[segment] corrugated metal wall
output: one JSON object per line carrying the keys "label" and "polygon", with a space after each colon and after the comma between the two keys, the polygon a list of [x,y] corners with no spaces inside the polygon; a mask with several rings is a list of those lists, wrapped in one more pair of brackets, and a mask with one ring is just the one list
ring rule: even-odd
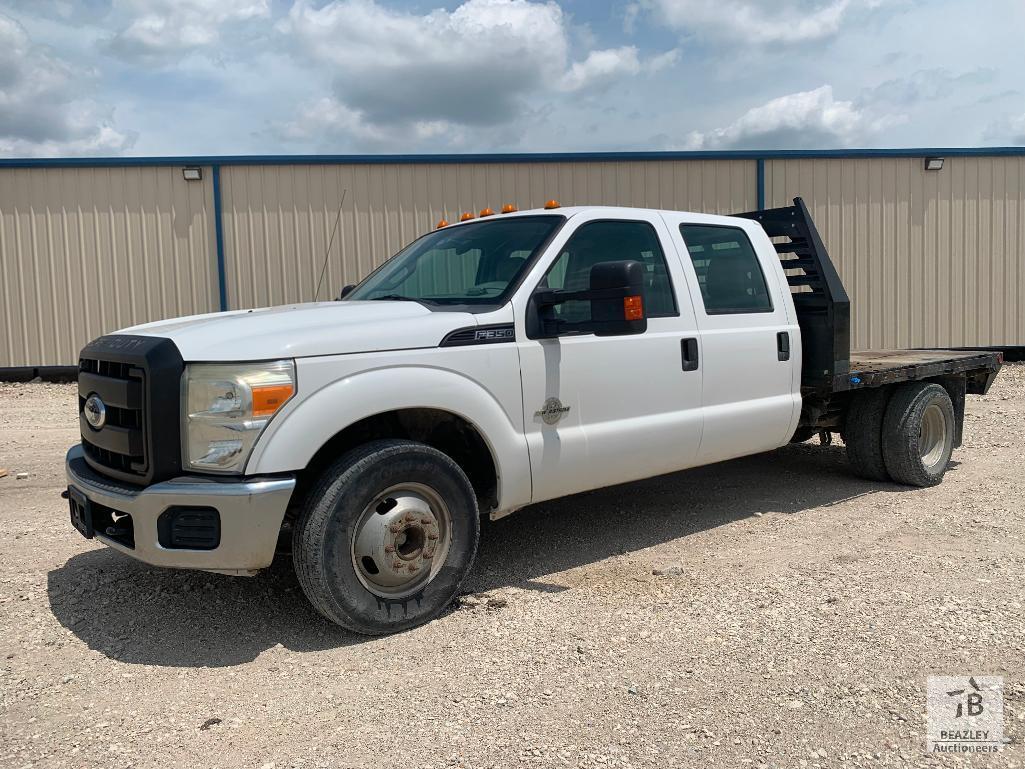
{"label": "corrugated metal wall", "polygon": [[[332,298],[343,284],[356,281],[444,216],[452,221],[463,211],[511,202],[526,209],[553,197],[565,204],[615,204],[727,213],[757,206],[757,160],[675,158],[533,162],[274,163],[245,165],[226,162],[220,167],[223,243],[228,308],[251,307],[312,300],[341,203],[341,214],[319,298]],[[925,172],[921,157],[791,158],[764,160],[765,204],[785,205],[797,194],[807,200],[853,300],[853,344],[858,347],[1025,345],[1025,159],[1024,155],[978,156],[948,156],[943,171]],[[0,167],[0,367],[74,364],[79,348],[91,338],[139,322],[220,308],[212,167],[206,166],[202,182],[184,182],[180,165],[139,163],[125,167]]]}
{"label": "corrugated metal wall", "polygon": [[217,275],[210,173],[200,182],[185,182],[179,167],[85,168],[0,169],[0,367],[74,364],[83,344],[104,333],[147,320],[217,310]]}
{"label": "corrugated metal wall", "polygon": [[755,164],[750,161],[680,161],[547,163],[227,166],[222,169],[222,202],[229,307],[272,305],[313,299],[343,195],[342,212],[319,298],[332,298],[345,283],[354,283],[413,239],[431,229],[442,216],[454,222],[461,213],[511,202],[522,208],[539,207],[552,197],[567,205],[602,204],[728,212],[754,209],[756,193]]}
{"label": "corrugated metal wall", "polygon": [[862,348],[1025,344],[1025,157],[947,157],[942,171],[925,171],[922,158],[823,159],[766,160],[766,205],[786,205],[797,194],[805,198],[852,300],[852,345]]}

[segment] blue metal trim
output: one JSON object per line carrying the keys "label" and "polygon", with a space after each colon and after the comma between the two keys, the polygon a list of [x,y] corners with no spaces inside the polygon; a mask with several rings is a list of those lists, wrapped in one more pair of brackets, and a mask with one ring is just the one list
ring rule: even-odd
{"label": "blue metal trim", "polygon": [[765,159],[761,157],[756,159],[756,206],[757,210],[765,210]]}
{"label": "blue metal trim", "polygon": [[225,261],[223,235],[223,226],[220,171],[220,165],[214,164],[212,168],[212,179],[214,208],[216,252],[220,309],[222,312],[228,310]]}
{"label": "blue metal trim", "polygon": [[814,150],[777,150],[769,151],[747,150],[705,151],[516,153],[480,154],[309,155],[195,156],[79,158],[0,159],[0,168],[69,167],[172,166],[199,165],[203,166],[317,164],[418,164],[595,162],[677,160],[837,159],[901,157],[1025,156],[1025,146],[1013,147],[937,148]]}

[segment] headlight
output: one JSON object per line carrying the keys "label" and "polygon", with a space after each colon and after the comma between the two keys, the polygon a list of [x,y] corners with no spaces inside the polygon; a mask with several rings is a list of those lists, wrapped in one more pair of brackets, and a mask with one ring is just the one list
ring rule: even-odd
{"label": "headlight", "polygon": [[294,362],[288,360],[247,364],[189,364],[184,381],[184,462],[187,468],[204,472],[241,473],[254,445],[271,418],[294,395],[296,383]]}

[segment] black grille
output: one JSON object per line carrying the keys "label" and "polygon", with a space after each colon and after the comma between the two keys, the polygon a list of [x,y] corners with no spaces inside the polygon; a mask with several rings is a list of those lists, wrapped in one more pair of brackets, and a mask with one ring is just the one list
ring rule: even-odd
{"label": "black grille", "polygon": [[[112,335],[94,340],[81,351],[79,365],[79,409],[82,440],[86,462],[98,472],[131,483],[146,484],[172,477],[180,471],[179,389],[183,363],[176,347],[169,339],[123,335]],[[86,404],[93,394],[103,402],[104,420],[99,428],[94,428],[86,417]]]}
{"label": "black grille", "polygon": [[[79,409],[84,450],[89,457],[102,466],[127,474],[144,475],[148,467],[146,452],[144,405],[145,374],[143,370],[123,362],[83,358],[79,361]],[[85,418],[85,403],[93,393],[103,400],[105,411],[105,423],[101,429],[93,429]]]}

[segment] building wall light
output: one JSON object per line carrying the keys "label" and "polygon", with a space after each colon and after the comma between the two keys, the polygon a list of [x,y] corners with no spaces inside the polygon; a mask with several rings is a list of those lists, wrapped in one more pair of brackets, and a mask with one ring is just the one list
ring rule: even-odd
{"label": "building wall light", "polygon": [[929,171],[937,171],[942,170],[944,163],[944,158],[940,157],[926,157],[924,161],[924,170]]}
{"label": "building wall light", "polygon": [[185,181],[198,181],[202,179],[202,169],[199,167],[186,167],[181,170]]}

